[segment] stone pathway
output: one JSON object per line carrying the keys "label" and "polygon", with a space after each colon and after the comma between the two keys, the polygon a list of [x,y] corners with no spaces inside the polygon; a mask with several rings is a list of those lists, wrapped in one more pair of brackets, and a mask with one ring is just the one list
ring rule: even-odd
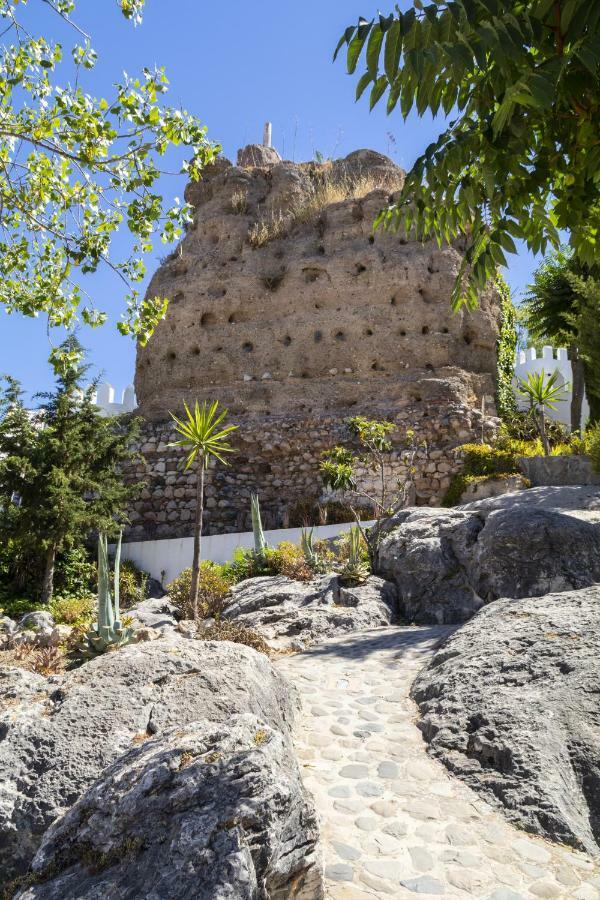
{"label": "stone pathway", "polygon": [[417,709],[409,697],[410,685],[439,642],[451,629],[442,627],[393,627],[351,634],[278,661],[277,666],[298,687],[304,707],[294,736],[306,786],[314,795],[321,822],[327,890],[329,900],[368,900],[392,897],[482,898],[486,900],[519,900],[523,898],[568,898],[574,900],[600,900],[600,871],[587,856],[527,834],[509,825],[501,814],[429,756],[416,723]]}

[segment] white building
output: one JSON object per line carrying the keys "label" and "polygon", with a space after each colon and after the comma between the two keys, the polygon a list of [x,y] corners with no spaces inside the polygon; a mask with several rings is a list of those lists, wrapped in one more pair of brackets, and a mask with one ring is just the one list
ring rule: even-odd
{"label": "white building", "polygon": [[115,391],[113,386],[107,382],[99,383],[93,398],[94,402],[100,410],[102,415],[106,417],[128,413],[134,411],[137,405],[134,388],[132,384],[128,385],[122,393],[120,402],[115,400]]}

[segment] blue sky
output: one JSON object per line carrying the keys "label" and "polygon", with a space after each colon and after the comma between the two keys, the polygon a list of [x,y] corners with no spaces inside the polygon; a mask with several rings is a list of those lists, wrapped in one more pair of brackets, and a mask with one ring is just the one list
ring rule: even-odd
{"label": "blue sky", "polygon": [[[327,156],[341,156],[365,146],[388,154],[405,169],[438,133],[443,122],[411,115],[405,124],[399,113],[387,118],[383,106],[369,113],[366,100],[354,103],[355,78],[346,75],[342,61],[332,64],[332,51],[344,27],[363,15],[373,15],[377,6],[370,0],[304,0],[301,4],[269,0],[251,4],[244,0],[232,0],[226,5],[184,0],[148,0],[143,24],[136,28],[123,20],[110,0],[79,0],[77,20],[91,35],[100,59],[96,69],[85,76],[84,89],[97,96],[111,95],[111,87],[124,70],[133,75],[145,66],[164,65],[172,86],[165,100],[195,114],[208,126],[210,138],[221,143],[227,157],[234,159],[238,148],[250,142],[260,142],[264,120],[273,121],[273,143],[285,158],[301,161],[313,158],[317,150]],[[80,336],[96,372],[103,372],[119,392],[134,378],[135,345],[117,333],[114,325],[123,305],[123,287],[111,272],[103,271],[82,281],[100,307],[107,310],[112,320],[99,330],[81,329]],[[28,392],[46,389],[53,379],[46,361],[50,349],[45,321],[6,315],[0,310],[0,370],[18,377]],[[535,264],[529,253],[509,258],[508,281],[515,294],[527,284]],[[30,0],[30,24],[39,31],[55,23],[43,13],[42,0]],[[169,197],[182,196],[185,182],[180,176],[164,180],[163,190]],[[148,260],[149,276],[167,250],[162,244]],[[118,239],[122,250],[127,246],[127,236]],[[58,37],[55,26],[45,36]],[[73,36],[62,34],[69,45]]]}

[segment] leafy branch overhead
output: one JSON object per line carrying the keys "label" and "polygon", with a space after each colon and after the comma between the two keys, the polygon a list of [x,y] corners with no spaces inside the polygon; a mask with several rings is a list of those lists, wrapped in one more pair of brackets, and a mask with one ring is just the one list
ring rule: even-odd
{"label": "leafy branch overhead", "polygon": [[[79,276],[95,272],[102,263],[110,266],[126,285],[126,310],[117,328],[145,342],[166,310],[167,299],[159,297],[142,299],[136,287],[146,272],[144,256],[151,251],[155,236],[168,243],[179,237],[190,218],[190,209],[176,200],[172,206],[164,203],[157,184],[165,168],[164,157],[172,147],[189,148],[189,157],[180,170],[196,180],[203,166],[211,161],[218,149],[207,140],[205,128],[186,111],[161,105],[169,84],[163,69],[144,69],[139,78],[125,75],[108,98],[93,98],[81,88],[86,70],[93,69],[97,59],[89,38],[73,20],[76,0],[0,0],[0,19],[3,25],[3,44],[0,50],[0,302],[7,311],[33,316],[47,314],[50,326],[73,327],[79,319],[95,327],[107,318],[83,292]],[[73,37],[69,49],[54,40],[30,34],[30,20],[45,13],[55,17],[56,27]],[[133,239],[125,258],[113,258],[113,240],[119,229],[128,229]],[[140,23],[144,0],[120,0],[121,11],[126,18]]]}
{"label": "leafy branch overhead", "polygon": [[522,239],[533,253],[560,246],[560,232],[567,230],[575,257],[583,264],[594,265],[600,257],[600,3],[581,0],[437,0],[427,5],[415,0],[412,8],[350,25],[340,39],[335,56],[345,46],[348,73],[362,72],[356,88],[357,100],[368,88],[371,109],[385,97],[388,114],[398,107],[405,119],[412,109],[451,117],[447,127],[416,161],[395,204],[381,213],[376,224],[412,229],[420,239],[435,238],[439,243],[465,236],[468,250],[453,292],[453,307],[476,306],[478,293],[515,248],[515,240]]}

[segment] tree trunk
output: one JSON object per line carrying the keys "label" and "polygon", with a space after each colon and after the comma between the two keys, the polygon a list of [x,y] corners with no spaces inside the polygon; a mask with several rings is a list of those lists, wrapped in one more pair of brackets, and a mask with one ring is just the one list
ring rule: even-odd
{"label": "tree trunk", "polygon": [[51,602],[53,594],[53,586],[55,565],[56,549],[55,545],[52,545],[48,550],[46,555],[45,568],[42,586],[41,603],[48,604]]}
{"label": "tree trunk", "polygon": [[584,392],[584,387],[585,369],[583,360],[580,359],[577,346],[573,343],[569,349],[570,353],[572,374],[572,397],[570,410],[571,428],[571,433],[581,432],[582,422],[582,408]]}
{"label": "tree trunk", "polygon": [[192,573],[192,580],[190,596],[190,601],[192,608],[194,621],[198,621],[198,605],[200,564],[201,558],[201,541],[203,520],[204,494],[205,462],[203,457],[200,457],[199,468],[197,475],[196,509],[195,518],[194,543]]}
{"label": "tree trunk", "polygon": [[541,405],[538,415],[538,425],[544,453],[545,456],[550,456],[550,447],[546,430],[546,423],[544,407]]}

